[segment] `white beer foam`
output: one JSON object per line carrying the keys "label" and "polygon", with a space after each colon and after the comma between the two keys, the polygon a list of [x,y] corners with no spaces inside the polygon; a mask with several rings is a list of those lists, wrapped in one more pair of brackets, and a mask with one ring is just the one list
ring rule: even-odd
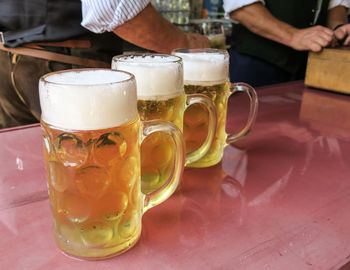
{"label": "white beer foam", "polygon": [[39,90],[40,102],[42,113],[42,120],[47,123],[60,128],[78,130],[88,130],[101,129],[119,126],[132,120],[138,116],[137,107],[136,85],[135,80],[128,80],[133,77],[131,74],[105,69],[99,70],[88,69],[84,70],[71,70],[67,72],[59,72],[46,75],[39,82]]}
{"label": "white beer foam", "polygon": [[[164,100],[173,97],[177,96],[183,92],[183,68],[181,60],[177,57],[173,56],[153,55],[127,55],[116,57],[112,62],[112,68],[115,69],[127,71],[133,74],[136,78],[138,99]],[[177,61],[181,61],[179,65]]]}
{"label": "white beer foam", "polygon": [[198,84],[198,82],[203,85],[212,85],[221,83],[225,82],[228,78],[228,59],[227,55],[220,53],[212,53],[198,52],[190,53],[174,52],[173,54],[182,58],[184,67],[184,78],[185,84]]}

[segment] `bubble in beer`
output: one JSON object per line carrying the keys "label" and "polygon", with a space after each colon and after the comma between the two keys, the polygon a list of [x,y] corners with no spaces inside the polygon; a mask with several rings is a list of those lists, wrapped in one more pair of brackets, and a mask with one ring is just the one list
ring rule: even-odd
{"label": "bubble in beer", "polygon": [[122,158],[125,154],[127,149],[127,145],[126,141],[121,133],[117,132],[104,133],[106,134],[101,135],[95,144],[94,149],[94,154],[95,160],[101,164],[106,165],[111,165],[115,163]]}
{"label": "bubble in beer", "polygon": [[140,115],[141,120],[147,120],[158,119],[169,120],[169,121],[173,118],[177,116],[175,114],[174,116],[175,108],[174,99],[162,100],[155,100],[151,96],[149,100],[141,100],[139,99],[137,103],[139,115]]}
{"label": "bubble in beer", "polygon": [[55,139],[54,146],[55,151],[58,158],[65,166],[73,166],[73,167],[82,165],[86,161],[88,154],[88,152],[84,145],[83,141],[79,138],[73,134],[66,133],[62,133]]}
{"label": "bubble in beer", "polygon": [[58,213],[63,213],[70,221],[75,222],[82,222],[86,221],[89,217],[91,210],[90,206],[87,200],[76,194],[67,193],[62,195],[59,204],[58,209]]}
{"label": "bubble in beer", "polygon": [[108,187],[111,181],[109,173],[104,169],[100,167],[96,166],[90,166],[79,169],[76,175],[75,182],[79,190],[83,195],[94,198],[100,198]]}
{"label": "bubble in beer", "polygon": [[217,91],[213,91],[212,89],[208,89],[202,92],[202,93],[208,97],[212,100],[215,101],[217,96]]}
{"label": "bubble in beer", "polygon": [[113,237],[113,228],[107,223],[103,221],[95,220],[97,221],[90,221],[84,224],[80,227],[80,231],[82,236],[82,238],[86,246],[95,247],[101,246],[107,244]]}
{"label": "bubble in beer", "polygon": [[59,192],[64,192],[68,187],[70,182],[70,178],[68,176],[66,167],[61,163],[60,162],[50,161],[49,163],[48,161],[48,166],[49,182],[54,189]]}
{"label": "bubble in beer", "polygon": [[116,192],[111,192],[106,194],[99,200],[97,204],[100,212],[102,213],[102,218],[106,219],[108,221],[113,221],[118,219],[122,217],[128,204],[128,197],[124,192],[118,191],[114,191]]}

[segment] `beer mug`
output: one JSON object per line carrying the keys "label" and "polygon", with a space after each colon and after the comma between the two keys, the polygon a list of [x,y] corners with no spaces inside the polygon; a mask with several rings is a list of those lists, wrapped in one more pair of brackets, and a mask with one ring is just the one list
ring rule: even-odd
{"label": "beer mug", "polygon": [[[160,120],[140,122],[137,107],[136,81],[133,75],[126,72],[107,69],[73,69],[46,74],[39,80],[39,91],[42,114],[41,119],[50,203],[53,217],[55,238],[60,249],[70,256],[90,260],[97,260],[111,257],[127,251],[138,241],[141,233],[141,218],[144,212],[167,199],[177,188],[184,167],[184,144],[180,130],[170,122]],[[163,132],[173,137],[175,148],[175,159],[173,173],[168,182],[154,193],[146,195],[141,193],[140,172],[140,144],[143,139],[156,132]]]}
{"label": "beer mug", "polygon": [[226,50],[226,39],[225,32],[224,23],[219,20],[213,19],[195,19],[190,21],[193,26],[194,30],[194,32],[207,36],[210,42],[210,47],[213,48]]}
{"label": "beer mug", "polygon": [[[206,130],[206,136],[196,151],[188,151],[186,155],[186,166],[202,158],[209,149],[213,141],[216,128],[216,111],[215,106],[209,98],[201,94],[197,94],[185,95],[183,81],[183,66],[181,58],[176,56],[160,54],[131,54],[125,55],[115,56],[112,61],[112,69],[124,70],[135,75],[137,84],[137,97],[138,109],[141,120],[160,119],[167,120],[173,123],[181,130],[183,130],[183,119],[184,111],[189,108],[194,104],[206,107],[202,110],[209,110],[209,120],[202,124]],[[142,161],[142,190],[147,193],[165,182],[170,172],[168,168],[173,155],[171,154],[172,148],[162,133],[158,136],[153,136],[153,142],[163,141],[167,147],[159,148],[153,147],[153,143],[142,145],[141,151]]]}
{"label": "beer mug", "polygon": [[[186,94],[201,93],[211,98],[215,104],[217,111],[217,125],[215,139],[209,151],[199,160],[188,165],[191,167],[205,167],[212,166],[221,161],[223,154],[224,147],[229,144],[244,137],[250,130],[256,117],[258,106],[258,102],[257,95],[254,88],[244,83],[235,83],[231,84],[229,81],[229,55],[225,50],[211,49],[181,49],[175,50],[172,54],[182,58],[184,67],[184,86]],[[244,128],[236,134],[227,134],[225,130],[228,98],[236,92],[245,92],[248,96],[250,100],[250,110],[248,120]],[[204,123],[208,121],[207,113],[201,108],[194,105],[185,112],[184,121],[184,134],[186,147],[198,148],[206,135],[206,131],[202,128]]]}

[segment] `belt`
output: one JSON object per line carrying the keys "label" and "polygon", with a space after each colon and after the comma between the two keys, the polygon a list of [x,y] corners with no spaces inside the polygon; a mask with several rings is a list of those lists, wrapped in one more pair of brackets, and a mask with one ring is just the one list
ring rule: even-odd
{"label": "belt", "polygon": [[42,47],[48,46],[57,47],[80,48],[90,48],[90,41],[84,40],[69,40],[61,42],[45,42],[29,43],[19,47],[12,48],[6,47],[2,44],[0,39],[0,50],[9,52],[15,54],[24,55],[47,60],[52,61],[86,67],[105,68],[110,68],[110,64],[102,61],[95,60],[68,55],[53,52],[49,51],[45,51]]}

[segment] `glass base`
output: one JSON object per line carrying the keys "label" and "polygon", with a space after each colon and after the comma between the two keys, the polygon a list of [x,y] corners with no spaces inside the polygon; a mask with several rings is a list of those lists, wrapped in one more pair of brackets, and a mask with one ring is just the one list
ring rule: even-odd
{"label": "glass base", "polygon": [[186,167],[191,168],[204,168],[214,166],[218,164],[221,160],[223,155],[221,155],[215,158],[216,159],[211,159],[209,160],[205,157],[197,161],[186,165]]}
{"label": "glass base", "polygon": [[61,250],[63,254],[71,258],[81,260],[88,260],[92,261],[97,260],[103,260],[111,258],[120,255],[135,246],[139,239],[141,235],[141,230],[127,241],[115,246],[111,247],[105,247],[97,248],[99,247],[85,248],[81,248],[69,246],[69,248],[67,244],[62,245],[63,243],[57,239],[56,240],[58,246]]}

